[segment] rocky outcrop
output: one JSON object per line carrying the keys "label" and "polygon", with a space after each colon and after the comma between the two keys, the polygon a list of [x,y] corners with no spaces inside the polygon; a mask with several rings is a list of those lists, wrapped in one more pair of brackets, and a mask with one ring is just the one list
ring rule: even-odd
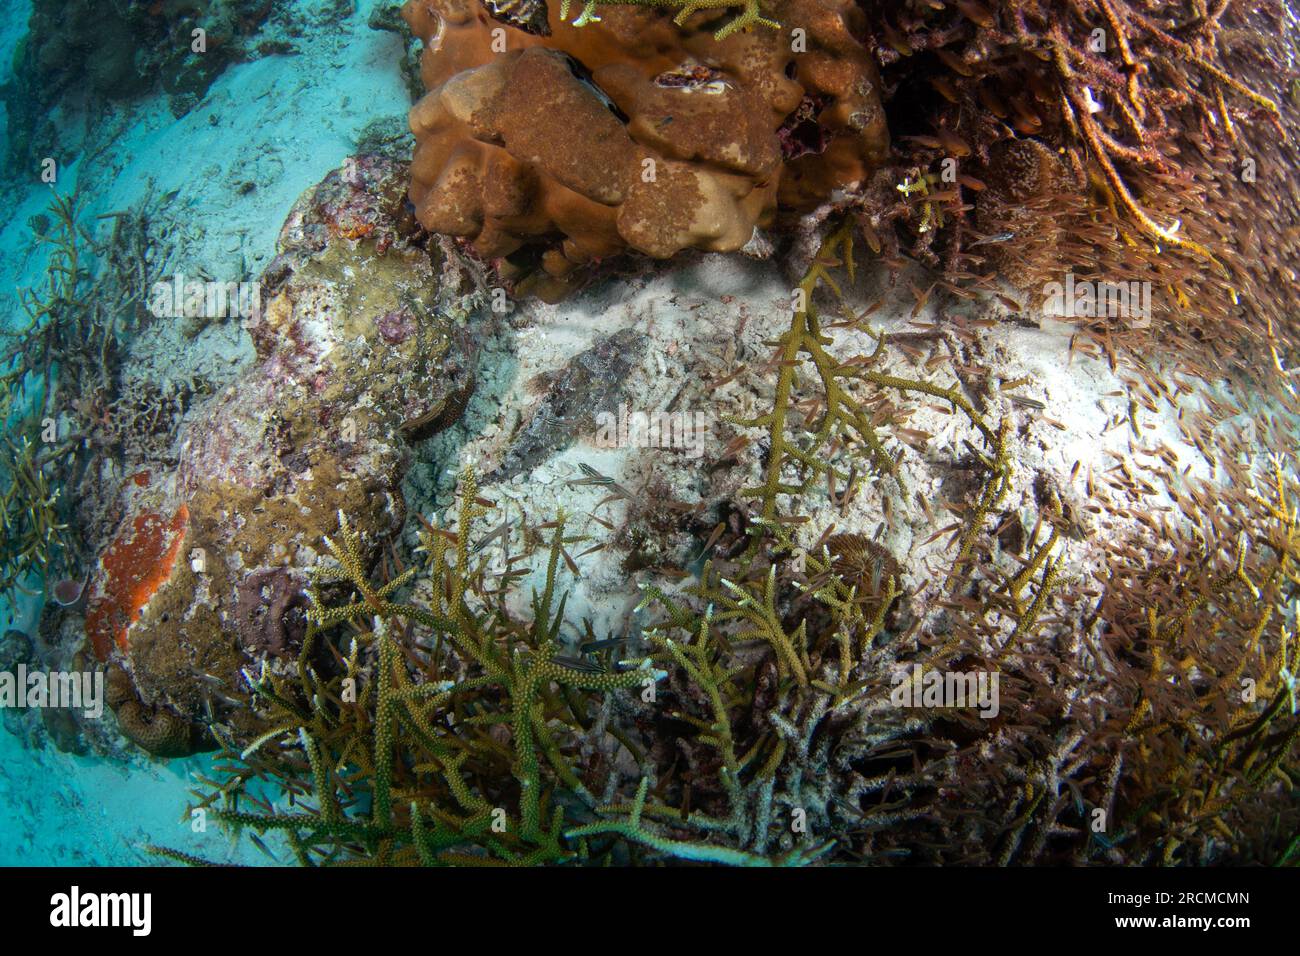
{"label": "rocky outcrop", "polygon": [[101,555],[89,589],[87,639],[97,658],[115,666],[113,702],[123,732],[154,754],[171,757],[203,743],[195,725],[223,712],[236,733],[253,730],[256,718],[246,707],[227,706],[246,690],[241,671],[264,657],[292,657],[305,630],[303,589],[306,569],[316,563],[324,536],[335,533],[340,510],[371,543],[400,527],[405,515],[400,487],[410,434],[435,430],[457,417],[472,386],[472,348],[455,292],[441,283],[435,257],[411,239],[413,224],[402,219],[404,166],[374,157],[354,160],[300,200],[283,228],[279,256],[264,274],[257,313],[246,319],[260,361],[190,417],[182,436],[179,466],[134,476],[124,490],[125,518]]}

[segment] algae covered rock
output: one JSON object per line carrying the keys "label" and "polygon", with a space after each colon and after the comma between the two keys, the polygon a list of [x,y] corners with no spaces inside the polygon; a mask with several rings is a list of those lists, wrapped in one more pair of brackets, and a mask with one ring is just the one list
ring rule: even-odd
{"label": "algae covered rock", "polygon": [[[179,462],[174,469],[135,475],[123,491],[124,519],[101,553],[91,587],[86,619],[87,641],[100,661],[112,661],[118,669],[111,700],[123,732],[153,754],[171,757],[204,744],[194,725],[224,719],[237,735],[254,730],[257,718],[241,702],[244,669],[268,657],[293,657],[305,629],[304,578],[343,511],[369,544],[400,528],[406,514],[399,485],[406,466],[408,437],[441,427],[458,417],[471,388],[472,349],[463,326],[467,318],[427,250],[399,238],[382,191],[366,191],[403,172],[376,161],[349,165],[349,175],[333,175],[297,204],[281,242],[281,254],[264,273],[258,304],[246,321],[260,361],[190,418],[181,435]],[[347,235],[337,228],[340,208],[369,227]]]}

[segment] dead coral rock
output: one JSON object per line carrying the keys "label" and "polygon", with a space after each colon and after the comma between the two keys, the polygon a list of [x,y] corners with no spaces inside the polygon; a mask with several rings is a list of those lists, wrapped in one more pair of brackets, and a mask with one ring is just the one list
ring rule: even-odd
{"label": "dead coral rock", "polygon": [[329,173],[321,183],[301,196],[295,203],[281,230],[278,246],[283,253],[322,251],[332,240],[340,237],[350,239],[374,238],[378,252],[385,252],[395,241],[412,240],[421,229],[407,203],[406,191],[409,169],[407,165],[378,153],[368,153],[347,158],[340,168]]}
{"label": "dead coral rock", "polygon": [[[197,721],[213,709],[223,714],[236,737],[256,732],[256,719],[247,707],[228,706],[246,691],[241,671],[254,661],[295,655],[303,636],[305,570],[317,562],[323,536],[335,533],[340,510],[371,545],[399,529],[406,514],[400,489],[411,434],[448,424],[463,408],[472,383],[473,354],[456,291],[445,287],[427,251],[402,241],[398,222],[381,212],[393,197],[368,189],[390,180],[359,174],[356,162],[299,202],[285,232],[280,255],[263,276],[269,298],[248,324],[260,361],[191,417],[181,434],[179,465],[126,485],[123,524],[100,558],[87,613],[88,640],[99,660],[124,659],[139,707],[122,720],[124,732],[146,747],[144,722]],[[334,227],[343,217],[374,226],[353,236]],[[180,746],[169,728],[166,747]],[[392,334],[395,313],[402,334]]]}
{"label": "dead coral rock", "polygon": [[[663,259],[685,249],[737,251],[781,214],[798,214],[824,202],[834,190],[862,180],[888,155],[888,136],[874,61],[856,37],[864,27],[862,11],[842,0],[778,0],[767,13],[784,27],[739,32],[717,42],[709,14],[696,15],[680,28],[665,11],[618,7],[602,9],[601,21],[579,28],[561,21],[553,3],[547,32],[494,16],[476,0],[408,0],[402,14],[425,45],[420,72],[429,92],[410,112],[417,143],[410,192],[420,222],[431,231],[467,238],[485,258],[516,257],[501,272],[508,277],[530,268],[526,247],[541,246],[544,277],[518,291],[550,295],[564,292],[575,269],[628,250]],[[504,43],[492,48],[497,30]]]}

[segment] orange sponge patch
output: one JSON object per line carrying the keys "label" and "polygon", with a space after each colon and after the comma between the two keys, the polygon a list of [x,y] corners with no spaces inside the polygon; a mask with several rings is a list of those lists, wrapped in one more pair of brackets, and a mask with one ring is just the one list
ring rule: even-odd
{"label": "orange sponge patch", "polygon": [[170,577],[182,544],[189,517],[188,508],[182,504],[170,520],[155,512],[142,513],[123,529],[101,558],[100,580],[87,612],[86,631],[97,658],[106,661],[114,645],[125,651],[128,645],[127,636],[131,622],[138,618],[153,596]]}

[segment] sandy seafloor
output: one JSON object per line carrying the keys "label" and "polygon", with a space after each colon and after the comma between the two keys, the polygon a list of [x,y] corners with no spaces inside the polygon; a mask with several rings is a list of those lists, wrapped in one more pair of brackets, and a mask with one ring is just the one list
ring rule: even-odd
{"label": "sandy seafloor", "polygon": [[[275,238],[294,200],[352,153],[360,130],[373,121],[405,115],[409,97],[399,73],[400,41],[365,24],[375,0],[361,0],[344,25],[304,36],[297,55],[268,57],[228,68],[197,108],[176,121],[161,97],[140,99],[99,125],[96,142],[110,141],[93,165],[70,161],[61,172],[60,190],[79,184],[87,201],[84,218],[127,208],[152,191],[164,197],[170,271],[203,269],[222,280],[254,278],[275,254]],[[634,409],[655,411],[680,393],[682,408],[707,410],[708,419],[759,414],[764,396],[743,376],[713,392],[700,390],[705,381],[725,378],[741,360],[761,360],[788,323],[790,282],[775,266],[735,256],[701,256],[644,277],[608,281],[559,306],[527,305],[484,342],[479,385],[464,422],[428,443],[406,479],[409,504],[426,512],[450,504],[454,477],[465,464],[496,465],[513,423],[539,401],[531,384],[604,336],[625,328],[646,337],[648,344],[625,382],[625,401]],[[208,758],[117,764],[24,747],[5,731],[0,734],[0,865],[125,864],[150,861],[141,844],[165,843],[214,860],[258,864],[268,860],[246,842],[233,846],[215,828],[196,839],[184,817],[192,773],[211,766]],[[1133,451],[1123,382],[1102,361],[1077,354],[1066,364],[1070,327],[1003,322],[981,332],[978,361],[1004,381],[1030,375],[1034,383],[1019,394],[1051,405],[1054,424],[1002,398],[989,414],[1011,416],[1025,438],[1016,449],[1019,476],[1009,507],[1020,506],[1032,524],[1030,484],[1035,474],[1103,473],[1116,455]],[[570,485],[583,463],[631,488],[666,487],[678,501],[699,500],[699,461],[653,449],[604,449],[582,439],[520,477],[492,488],[499,504],[534,515],[591,513],[605,494],[600,487]],[[139,374],[227,382],[253,358],[251,344],[238,323],[214,324],[187,341],[173,323],[152,325],[132,346]],[[14,291],[42,276],[45,258],[30,251],[29,218],[45,209],[50,194],[32,175],[32,186],[8,192],[0,235],[0,316],[20,315]],[[905,460],[912,492],[934,503],[970,430],[964,420],[924,402],[906,402],[916,408],[907,425],[931,435],[924,449],[907,448]],[[569,620],[590,617],[599,631],[625,629],[639,592],[614,557],[594,554],[581,561],[583,576],[569,597]],[[947,542],[933,534],[950,516],[911,509],[891,529],[887,545],[912,568],[941,567]],[[816,513],[799,535],[806,546],[833,520],[841,530],[873,530],[880,520],[880,493],[868,491],[846,513]],[[1201,474],[1205,466],[1166,411],[1142,414],[1142,445],[1162,445]],[[906,292],[889,297],[872,322],[893,333],[939,318],[932,309],[912,315],[913,298]],[[30,12],[27,3],[9,3],[0,13],[0,63],[9,63]],[[871,352],[871,336],[858,332],[837,337],[835,351],[844,356]],[[1069,565],[1081,576],[1098,570],[1101,556],[1076,543]],[[79,153],[85,118],[67,116],[68,157]],[[601,523],[580,518],[578,529],[599,545],[610,536]],[[38,601],[15,610],[15,627],[35,629]],[[622,522],[626,505],[618,501],[598,511],[611,524]],[[991,315],[989,302],[958,309],[973,321]],[[862,301],[881,293],[867,281]],[[925,376],[900,362],[899,373]],[[923,598],[926,582],[910,581]]]}

